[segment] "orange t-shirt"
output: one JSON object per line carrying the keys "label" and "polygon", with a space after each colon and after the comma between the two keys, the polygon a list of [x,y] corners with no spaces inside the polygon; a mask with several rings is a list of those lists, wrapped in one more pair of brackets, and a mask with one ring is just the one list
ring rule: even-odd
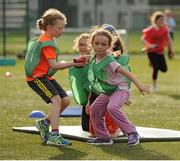
{"label": "orange t-shirt", "polygon": [[[48,64],[48,59],[56,59],[56,52],[55,48],[50,46],[46,46],[41,49],[41,58],[39,63],[34,70],[32,74],[34,76],[38,78],[39,76],[39,78],[47,74],[50,67],[49,62]],[[51,38],[45,33],[46,34],[41,35],[39,38],[39,42],[50,41],[54,40]],[[32,77],[26,77],[26,81],[32,81],[36,79]],[[53,80],[53,77],[46,76],[49,80]]]}

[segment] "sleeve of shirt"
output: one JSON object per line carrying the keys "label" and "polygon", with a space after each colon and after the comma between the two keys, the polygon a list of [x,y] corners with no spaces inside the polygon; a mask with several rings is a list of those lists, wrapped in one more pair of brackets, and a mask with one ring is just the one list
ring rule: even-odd
{"label": "sleeve of shirt", "polygon": [[169,41],[168,35],[169,37],[168,27],[166,25],[164,28],[164,35],[165,35],[163,39],[162,43],[164,46],[168,45]]}
{"label": "sleeve of shirt", "polygon": [[42,48],[42,53],[46,59],[56,59],[56,51],[54,47],[50,46],[47,46]]}
{"label": "sleeve of shirt", "polygon": [[145,39],[149,39],[151,33],[151,29],[149,28],[147,28],[143,30],[143,35]]}
{"label": "sleeve of shirt", "polygon": [[111,63],[106,67],[110,70],[110,71],[114,73],[116,69],[120,66],[122,66],[117,62],[113,62]]}

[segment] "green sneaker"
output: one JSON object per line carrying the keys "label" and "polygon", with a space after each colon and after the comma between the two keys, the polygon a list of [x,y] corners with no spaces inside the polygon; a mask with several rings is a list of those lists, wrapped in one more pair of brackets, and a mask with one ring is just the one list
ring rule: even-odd
{"label": "green sneaker", "polygon": [[49,128],[49,126],[45,126],[43,123],[44,119],[40,119],[42,120],[39,120],[36,122],[36,126],[40,132],[41,140],[42,138],[43,142],[46,142],[48,139],[50,135]]}
{"label": "green sneaker", "polygon": [[63,146],[72,145],[72,143],[68,140],[64,139],[60,134],[55,134],[57,135],[50,135],[50,136],[47,141],[46,144],[55,145],[59,146]]}

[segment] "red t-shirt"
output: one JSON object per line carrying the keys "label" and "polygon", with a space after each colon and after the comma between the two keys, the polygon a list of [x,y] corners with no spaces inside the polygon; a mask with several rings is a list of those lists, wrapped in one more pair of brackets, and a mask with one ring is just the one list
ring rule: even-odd
{"label": "red t-shirt", "polygon": [[[143,35],[146,41],[150,43],[151,44],[155,44],[159,45],[157,47],[152,49],[148,49],[147,52],[153,52],[161,54],[163,54],[164,49],[165,47],[168,43],[168,30],[166,26],[162,27],[159,29],[156,28],[152,26],[150,27],[149,27],[143,30]],[[147,48],[146,44],[144,47],[145,48]]]}
{"label": "red t-shirt", "polygon": [[[49,62],[48,64],[48,59],[56,59],[56,52],[55,48],[50,46],[46,46],[41,49],[41,58],[39,63],[34,70],[32,74],[34,76],[38,78],[38,77],[42,77],[42,76],[47,74],[50,67]],[[39,39],[40,42],[48,41],[52,41],[53,39],[48,36],[47,34],[44,34],[40,36]],[[26,77],[26,81],[31,81],[35,79],[31,77]],[[54,78],[47,76],[46,77],[50,80],[51,80]]]}

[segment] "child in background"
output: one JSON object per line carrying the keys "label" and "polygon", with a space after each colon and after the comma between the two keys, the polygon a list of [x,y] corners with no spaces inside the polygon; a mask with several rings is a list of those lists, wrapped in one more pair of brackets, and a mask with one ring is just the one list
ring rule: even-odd
{"label": "child in background", "polygon": [[88,140],[88,144],[99,145],[109,145],[113,143],[112,138],[105,126],[104,117],[107,111],[108,111],[110,115],[115,122],[119,127],[128,137],[128,145],[133,146],[139,143],[139,136],[134,125],[128,121],[127,117],[122,110],[122,105],[128,100],[130,93],[129,85],[125,78],[126,77],[132,81],[137,87],[142,94],[150,92],[149,86],[144,85],[139,81],[135,77],[135,76],[126,70],[117,62],[109,51],[112,46],[113,39],[111,34],[107,31],[99,29],[93,32],[92,35],[92,47],[95,53],[95,57],[94,58],[89,65],[88,78],[90,82],[92,90],[99,93],[99,95],[90,107],[92,124],[97,138]]}
{"label": "child in background", "polygon": [[157,85],[157,81],[158,73],[159,69],[161,72],[167,72],[167,65],[166,60],[164,54],[164,49],[167,45],[169,48],[170,57],[173,58],[175,55],[174,48],[173,50],[172,40],[168,32],[168,29],[165,23],[165,17],[163,13],[158,11],[152,14],[151,21],[152,25],[147,28],[143,30],[143,35],[141,38],[141,39],[144,44],[144,49],[147,53],[147,55],[153,70],[152,75],[152,91],[155,92],[158,90]]}
{"label": "child in background", "polygon": [[[64,31],[65,26],[66,22],[66,18],[63,13],[56,9],[48,9],[43,13],[42,17],[37,22],[37,27],[44,32],[38,37],[31,40],[28,44],[27,54],[25,60],[25,64],[26,80],[30,88],[34,91],[47,103],[51,103],[52,106],[50,111],[46,118],[37,121],[37,128],[39,129],[41,138],[46,144],[51,144],[60,146],[71,145],[70,141],[63,138],[59,133],[59,120],[60,114],[69,104],[70,100],[63,88],[60,86],[52,76],[58,70],[60,70],[74,66],[83,66],[87,64],[84,62],[78,63],[70,62],[62,63],[58,62],[59,49],[58,48],[55,41],[55,38],[58,38]],[[48,131],[51,124],[51,132]]]}
{"label": "child in background", "polygon": [[164,10],[166,22],[170,36],[171,36],[172,40],[174,40],[174,31],[176,28],[176,24],[175,17],[173,15],[172,11],[168,9],[166,9]]}
{"label": "child in background", "polygon": [[[176,23],[175,18],[171,10],[167,9],[164,10],[166,22],[170,36],[171,36],[172,42],[174,39],[174,32],[176,28]],[[172,59],[171,52],[169,48],[168,50],[168,55],[169,59]]]}
{"label": "child in background", "polygon": [[[72,88],[73,95],[77,103],[83,106],[82,109],[81,119],[81,123],[83,131],[89,131],[89,116],[90,115],[86,114],[85,110],[88,98],[89,92],[89,83],[87,77],[88,67],[88,63],[86,66],[79,68],[75,67],[71,67],[69,70],[69,75],[71,86],[71,90]],[[79,52],[79,56],[75,59],[73,60],[78,61],[79,61],[79,57],[85,56],[90,57],[91,49],[90,39],[91,35],[87,33],[84,33],[79,36],[75,38],[74,43],[73,49]]]}

